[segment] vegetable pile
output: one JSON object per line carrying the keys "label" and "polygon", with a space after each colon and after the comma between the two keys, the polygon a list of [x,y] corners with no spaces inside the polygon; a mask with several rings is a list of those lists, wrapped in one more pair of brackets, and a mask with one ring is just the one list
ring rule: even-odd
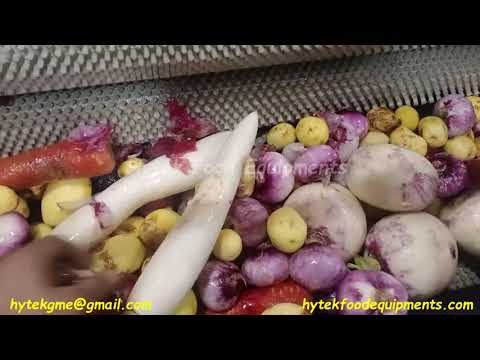
{"label": "vegetable pile", "polygon": [[[474,256],[480,256],[480,141],[479,98],[450,95],[438,100],[431,114],[421,118],[416,109],[407,105],[394,110],[378,106],[363,114],[355,111],[321,112],[304,117],[295,124],[281,122],[269,129],[264,143],[253,146],[258,126],[256,113],[250,114],[231,132],[220,133],[208,120],[196,118],[183,105],[172,99],[166,105],[172,123],[165,136],[153,142],[112,146],[110,126],[78,128],[64,141],[0,160],[0,256],[6,256],[29,241],[40,241],[49,233],[89,248],[93,254],[92,271],[110,270],[130,275],[132,280],[128,289],[121,289],[121,297],[154,301],[154,313],[188,315],[307,315],[303,302],[337,298],[355,304],[369,299],[388,302],[431,298],[447,289],[456,271],[460,249]],[[338,314],[393,314],[353,307],[334,312]],[[211,170],[216,164],[221,168],[219,174]]]}

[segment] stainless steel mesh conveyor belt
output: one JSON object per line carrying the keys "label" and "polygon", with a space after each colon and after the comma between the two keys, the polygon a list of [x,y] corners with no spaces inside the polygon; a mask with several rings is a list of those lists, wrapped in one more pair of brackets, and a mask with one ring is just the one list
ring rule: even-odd
{"label": "stainless steel mesh conveyor belt", "polygon": [[[115,124],[115,140],[124,143],[157,138],[164,130],[167,117],[163,105],[168,97],[175,96],[187,103],[191,110],[214,121],[223,129],[231,128],[250,111],[259,110],[261,124],[266,126],[281,121],[290,121],[319,110],[349,108],[365,111],[376,105],[386,105],[393,108],[405,104],[418,105],[429,104],[448,94],[478,95],[480,91],[480,46],[382,45],[194,45],[59,46],[0,46],[0,96],[12,96],[7,106],[0,106],[0,155],[5,156],[30,148],[54,142],[67,134],[72,128],[85,123],[109,122]],[[461,265],[452,289],[480,284],[480,279],[471,268]]]}

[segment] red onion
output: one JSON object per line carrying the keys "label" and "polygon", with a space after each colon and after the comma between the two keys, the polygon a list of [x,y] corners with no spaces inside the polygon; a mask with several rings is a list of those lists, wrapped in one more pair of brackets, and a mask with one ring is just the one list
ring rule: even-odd
{"label": "red onion", "polygon": [[467,166],[463,161],[459,160],[448,154],[443,152],[442,152],[432,154],[427,157],[438,172],[439,178],[439,184],[437,192],[438,197],[443,198],[454,196],[464,190],[468,182],[468,175]]}
{"label": "red onion", "polygon": [[246,288],[246,282],[237,266],[232,263],[213,260],[207,263],[199,276],[197,283],[199,297],[205,306],[209,309],[215,311],[223,311],[227,310],[233,306],[241,292]]}
{"label": "red onion", "polygon": [[257,199],[266,203],[277,203],[285,200],[293,189],[295,180],[293,173],[293,168],[289,161],[282,155],[276,152],[267,152],[261,156],[256,163],[256,180],[254,196]]}
{"label": "red onion", "polygon": [[231,207],[228,220],[232,225],[233,229],[241,236],[243,244],[247,247],[251,247],[259,245],[265,238],[267,234],[266,227],[267,220],[269,215],[267,210],[258,200],[247,197],[246,198],[236,199],[233,203]]}
{"label": "red onion", "polygon": [[248,284],[259,287],[268,286],[281,282],[287,279],[289,275],[289,261],[288,256],[271,246],[265,247],[259,247],[255,253],[247,257],[243,262],[241,270]]}
{"label": "red onion", "polygon": [[98,125],[94,126],[82,126],[75,129],[71,132],[68,138],[70,140],[80,142],[86,146],[87,151],[96,149],[105,146],[110,140],[113,129],[110,125]]}
{"label": "red onion", "polygon": [[307,150],[305,146],[303,144],[296,142],[297,143],[292,143],[285,146],[282,151],[282,155],[292,164],[296,161],[295,160]]}
{"label": "red onion", "polygon": [[297,180],[304,183],[319,181],[324,178],[329,178],[340,161],[337,152],[328,145],[320,145],[318,146],[311,147],[296,159],[294,165],[294,173]]}
{"label": "red onion", "polygon": [[16,212],[11,212],[0,215],[0,256],[3,256],[11,252],[22,245],[28,240],[29,236],[29,225],[25,218],[20,214]]}
{"label": "red onion", "polygon": [[292,279],[312,292],[319,291],[328,291],[334,289],[337,284],[346,276],[348,270],[341,255],[333,248],[323,246],[313,243],[305,246],[293,255],[289,260],[290,275]]}

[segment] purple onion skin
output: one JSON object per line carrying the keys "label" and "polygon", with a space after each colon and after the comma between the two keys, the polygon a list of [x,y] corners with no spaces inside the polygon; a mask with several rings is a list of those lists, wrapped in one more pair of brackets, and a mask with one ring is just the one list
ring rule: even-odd
{"label": "purple onion skin", "polygon": [[308,183],[318,181],[331,175],[339,163],[339,158],[337,152],[328,145],[321,145],[308,148],[305,152],[296,159],[294,165],[294,172],[296,180],[302,183]]}
{"label": "purple onion skin", "polygon": [[408,312],[402,309],[395,313],[395,309],[391,310],[389,306],[385,305],[386,309],[383,313],[377,309],[348,309],[346,305],[350,302],[356,303],[361,302],[366,302],[370,299],[372,301],[378,302],[382,301],[389,302],[395,301],[400,302],[408,301],[408,293],[404,286],[396,279],[391,275],[382,271],[371,271],[357,270],[351,272],[341,281],[336,290],[337,299],[340,303],[344,302],[343,308],[339,312],[339,314],[346,315],[404,315]]}
{"label": "purple onion skin", "polygon": [[235,303],[239,295],[246,287],[246,282],[238,267],[234,263],[212,260],[207,263],[198,278],[197,285],[199,297],[205,306],[209,309],[215,311],[225,311],[231,308]]}
{"label": "purple onion skin", "polygon": [[460,95],[450,95],[441,99],[435,104],[434,111],[434,115],[438,116],[446,121],[448,128],[448,134],[450,138],[456,136],[464,134],[470,130],[474,125],[476,121],[476,118],[473,106],[466,98]]}
{"label": "purple onion skin", "polygon": [[297,142],[296,143],[292,143],[285,146],[282,151],[282,155],[292,164],[294,164],[295,160],[306,151],[306,147],[302,144]]}
{"label": "purple onion skin", "polygon": [[267,234],[266,225],[269,214],[267,209],[257,200],[249,197],[234,200],[229,213],[229,221],[235,231],[239,234],[242,239],[242,243],[247,247],[253,247],[258,245],[265,239]]}
{"label": "purple onion skin", "polygon": [[293,189],[295,181],[293,171],[293,167],[285,157],[279,153],[275,152],[266,152],[256,160],[256,180],[254,196],[253,197],[263,202],[271,204],[278,203],[286,199]]}
{"label": "purple onion skin", "polygon": [[28,241],[29,237],[29,225],[26,219],[20,214],[16,212],[11,212],[0,215],[0,256],[3,256],[15,250]]}
{"label": "purple onion skin", "polygon": [[430,161],[437,171],[439,176],[439,184],[437,192],[438,197],[443,198],[447,198],[458,194],[465,189],[469,182],[467,165],[463,161],[456,159],[452,156],[444,152],[439,152],[437,153],[429,154],[427,158]]}
{"label": "purple onion skin", "polygon": [[366,116],[358,112],[348,111],[342,111],[337,113],[342,117],[342,121],[346,123],[352,124],[356,131],[357,136],[361,138],[365,137],[368,133],[369,125],[368,120]]}
{"label": "purple onion skin", "polygon": [[92,126],[86,125],[88,126],[81,126],[71,131],[68,138],[69,140],[83,143],[87,146],[86,150],[93,150],[101,148],[111,140],[111,136],[113,131],[113,127],[109,125],[98,125]]}
{"label": "purple onion skin", "polygon": [[241,268],[242,273],[249,285],[260,287],[269,286],[278,283],[287,279],[289,275],[289,261],[288,256],[271,246],[267,247],[259,247],[254,254],[248,256],[244,261]]}
{"label": "purple onion skin", "polygon": [[289,264],[290,275],[292,279],[312,292],[323,291],[330,291],[336,287],[349,272],[342,257],[335,249],[313,243],[305,246],[290,257]]}

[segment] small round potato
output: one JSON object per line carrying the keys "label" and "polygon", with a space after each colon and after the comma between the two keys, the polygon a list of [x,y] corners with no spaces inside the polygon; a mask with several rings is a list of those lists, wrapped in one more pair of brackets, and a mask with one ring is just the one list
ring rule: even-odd
{"label": "small round potato", "polygon": [[474,159],[477,153],[477,148],[474,141],[470,137],[466,135],[459,135],[448,140],[444,147],[445,151],[457,159],[464,161]]}
{"label": "small round potato", "polygon": [[274,211],[267,220],[267,232],[272,243],[272,245],[281,251],[288,253],[293,253],[302,247],[305,242],[307,235],[307,226],[305,221],[295,209],[288,207],[283,207]]}
{"label": "small round potato", "polygon": [[448,140],[448,129],[444,121],[440,117],[434,116],[428,116],[421,119],[419,126],[419,131],[420,135],[424,138],[428,145],[433,148],[438,148],[444,146]]}
{"label": "small round potato", "polygon": [[145,245],[150,248],[154,248],[158,247],[168,233],[176,224],[176,223],[181,216],[170,208],[165,208],[161,209],[158,209],[147,215],[139,230],[140,238]]}
{"label": "small round potato", "polygon": [[50,183],[46,189],[41,204],[41,209],[43,222],[51,226],[56,226],[72,213],[72,210],[63,209],[58,205],[62,203],[72,202],[90,199],[92,194],[92,188],[90,179],[86,178],[78,178],[76,179],[60,180]]}
{"label": "small round potato", "polygon": [[369,131],[365,137],[362,140],[360,144],[362,146],[366,145],[383,144],[388,144],[390,140],[388,136],[385,134],[379,131]]}
{"label": "small round potato", "polygon": [[192,290],[189,290],[175,310],[173,315],[196,315],[197,311],[198,304],[197,301],[195,294]]}
{"label": "small round potato", "polygon": [[27,220],[30,215],[30,211],[27,203],[23,198],[19,197],[19,201],[17,206],[14,211],[18,212],[26,218],[27,218]]}
{"label": "small round potato", "polygon": [[145,165],[145,160],[144,160],[140,158],[133,158],[126,160],[119,166],[118,171],[118,175],[119,177],[123,177],[127,176],[131,174],[140,168]]}
{"label": "small round potato", "polygon": [[130,233],[131,234],[123,234],[111,237],[106,240],[101,249],[93,254],[92,265],[92,271],[99,272],[110,270],[120,273],[132,273],[137,271],[141,267],[146,255],[146,250],[143,244],[134,234]]}
{"label": "small round potato", "polygon": [[399,119],[396,117],[394,112],[389,109],[385,107],[374,107],[367,113],[367,117],[369,121],[370,128],[386,133],[388,133],[397,127],[400,123]]}
{"label": "small round potato", "polygon": [[287,145],[292,143],[296,141],[295,127],[288,123],[282,123],[278,124],[271,128],[267,135],[267,143],[273,146],[278,150],[280,150]]}
{"label": "small round potato", "polygon": [[220,233],[216,242],[213,252],[215,257],[223,261],[233,261],[241,254],[242,248],[242,240],[239,234],[233,230],[229,229],[223,229]]}
{"label": "small round potato", "polygon": [[38,224],[34,224],[30,227],[30,231],[33,241],[46,237],[52,230],[52,227],[44,223],[36,223]]}
{"label": "small round potato", "polygon": [[5,186],[1,185],[0,186],[0,215],[9,212],[13,210],[17,207],[19,202],[19,198],[17,194],[11,189]]}
{"label": "small round potato", "polygon": [[419,121],[419,115],[418,113],[413,107],[409,106],[401,106],[395,111],[395,115],[402,125],[413,131],[417,128]]}
{"label": "small round potato", "polygon": [[390,137],[390,143],[405,148],[409,150],[414,151],[423,156],[425,156],[427,152],[428,148],[427,142],[421,137],[417,135],[406,127],[402,125],[391,132]]}
{"label": "small round potato", "polygon": [[291,303],[281,303],[273,306],[269,308],[262,313],[262,315],[306,315],[309,314],[305,312],[302,306],[297,304]]}
{"label": "small round potato", "polygon": [[296,136],[299,142],[306,146],[313,146],[325,144],[328,140],[329,136],[329,128],[324,118],[318,117],[309,116],[301,119],[298,123],[296,127]]}

